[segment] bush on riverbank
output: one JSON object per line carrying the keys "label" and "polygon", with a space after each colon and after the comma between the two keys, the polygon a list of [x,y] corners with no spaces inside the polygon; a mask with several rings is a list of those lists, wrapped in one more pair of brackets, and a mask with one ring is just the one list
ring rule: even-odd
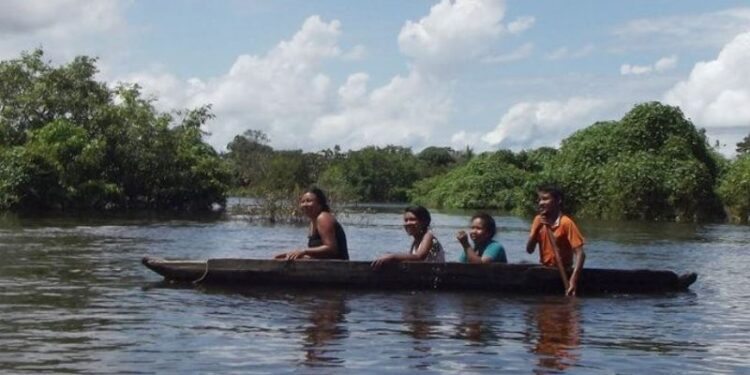
{"label": "bush on riverbank", "polygon": [[141,208],[203,210],[224,202],[229,180],[228,167],[210,145],[203,142],[201,127],[212,115],[207,107],[167,114],[157,112],[149,100],[142,98],[137,86],[122,86],[112,89],[94,79],[96,72],[95,59],[80,56],[66,65],[55,67],[44,61],[42,51],[38,50],[0,64],[0,204],[0,209],[19,210]]}
{"label": "bush on riverbank", "polygon": [[582,216],[616,219],[636,219],[689,221],[721,218],[723,214],[721,203],[714,190],[721,172],[722,158],[707,146],[705,135],[686,119],[678,108],[653,102],[637,105],[619,121],[599,122],[577,132],[563,141],[559,152],[537,150],[515,154],[508,151],[500,151],[479,156],[475,161],[437,177],[417,183],[411,193],[414,201],[438,207],[497,208],[519,212],[533,211],[535,197],[534,190],[538,183],[556,183],[566,191],[565,209]]}
{"label": "bush on riverbank", "polygon": [[724,176],[719,186],[718,191],[723,201],[726,206],[732,221],[747,224],[750,214],[750,153],[745,153],[732,163],[727,172]]}

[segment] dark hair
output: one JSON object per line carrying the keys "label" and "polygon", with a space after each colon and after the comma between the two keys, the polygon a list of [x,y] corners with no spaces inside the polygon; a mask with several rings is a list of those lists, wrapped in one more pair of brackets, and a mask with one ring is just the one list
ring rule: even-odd
{"label": "dark hair", "polygon": [[495,236],[497,231],[496,224],[494,218],[490,215],[483,212],[474,214],[471,218],[471,222],[476,219],[481,219],[483,223],[484,228],[489,232],[491,239]]}
{"label": "dark hair", "polygon": [[561,205],[563,201],[564,194],[561,188],[556,185],[541,185],[537,187],[537,192],[544,193],[549,193],[554,199],[558,201]]}
{"label": "dark hair", "polygon": [[328,202],[328,200],[325,194],[320,188],[316,187],[310,187],[304,192],[307,193],[311,193],[316,196],[317,200],[321,207],[323,212],[330,212],[330,208]]}
{"label": "dark hair", "polygon": [[429,226],[431,222],[431,216],[429,212],[425,207],[417,205],[418,206],[410,206],[405,209],[404,212],[408,212],[413,214],[420,222],[424,223],[425,227]]}

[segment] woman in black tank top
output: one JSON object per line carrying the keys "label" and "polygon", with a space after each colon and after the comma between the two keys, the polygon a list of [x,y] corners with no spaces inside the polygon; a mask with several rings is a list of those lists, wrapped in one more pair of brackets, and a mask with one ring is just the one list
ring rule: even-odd
{"label": "woman in black tank top", "polygon": [[326,196],[320,188],[310,188],[300,197],[300,208],[303,213],[310,218],[310,225],[307,248],[287,252],[276,255],[274,259],[292,260],[303,258],[328,259],[339,259],[348,260],[349,258],[346,236],[343,228],[333,216],[330,212]]}

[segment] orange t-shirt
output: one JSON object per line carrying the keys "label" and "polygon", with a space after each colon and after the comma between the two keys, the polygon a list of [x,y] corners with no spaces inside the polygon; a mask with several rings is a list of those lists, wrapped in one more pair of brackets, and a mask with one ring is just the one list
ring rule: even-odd
{"label": "orange t-shirt", "polygon": [[[554,224],[551,228],[556,239],[563,265],[567,269],[572,268],[573,254],[573,249],[583,246],[585,241],[578,228],[571,218],[566,215],[561,215],[558,223]],[[540,261],[543,265],[551,267],[556,267],[556,262],[554,249],[548,237],[548,231],[543,228],[536,233],[530,233],[540,245]],[[539,223],[541,218],[538,214],[531,225],[532,231]]]}

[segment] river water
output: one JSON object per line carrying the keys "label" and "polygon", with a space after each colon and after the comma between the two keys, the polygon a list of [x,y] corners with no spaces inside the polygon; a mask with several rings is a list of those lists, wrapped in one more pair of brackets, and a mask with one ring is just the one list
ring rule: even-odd
{"label": "river water", "polygon": [[[507,296],[483,292],[363,291],[262,288],[227,289],[178,287],[161,284],[159,276],[139,264],[143,254],[169,258],[264,257],[305,244],[306,227],[289,225],[261,225],[241,216],[225,215],[213,218],[135,217],[76,217],[34,218],[0,217],[0,373],[357,373],[361,372],[480,373],[605,373],[618,374],[657,373],[750,373],[750,279],[747,268],[750,263],[750,226],[647,223],[578,222],[585,236],[588,267],[670,269],[677,272],[696,271],[700,276],[689,292],[658,295],[620,295],[603,297]],[[348,235],[352,260],[368,260],[388,251],[406,251],[409,245],[398,210],[339,215]],[[515,217],[498,215],[499,241],[505,245],[510,262],[536,262],[537,255],[526,255],[524,247],[529,221]],[[469,224],[467,213],[433,213],[433,228],[451,260],[457,259],[460,250],[453,233]]]}

